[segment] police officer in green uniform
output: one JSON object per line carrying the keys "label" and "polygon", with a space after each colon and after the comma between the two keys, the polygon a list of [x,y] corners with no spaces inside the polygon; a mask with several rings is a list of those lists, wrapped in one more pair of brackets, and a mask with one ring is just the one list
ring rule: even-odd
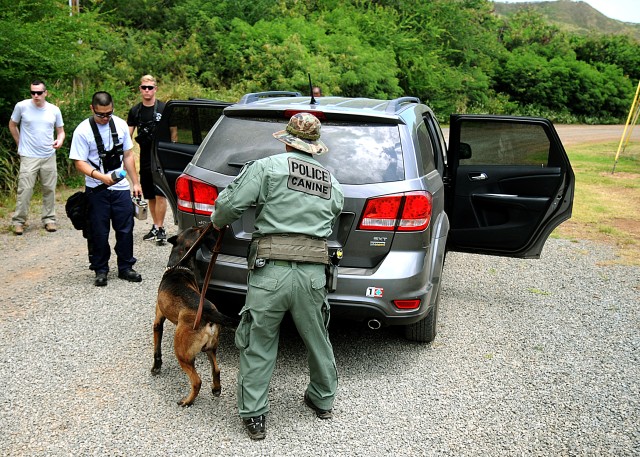
{"label": "police officer in green uniform", "polygon": [[240,352],[237,394],[239,413],[252,440],[264,439],[266,435],[265,415],[269,412],[268,388],[276,362],[280,323],[288,310],[307,349],[310,379],[304,395],[304,402],[321,419],[330,419],[337,386],[337,369],[328,333],[329,313],[326,284],[325,267],[329,262],[326,239],[343,207],[344,197],[339,182],[313,157],[327,152],[328,148],[320,139],[321,122],[310,113],[296,113],[290,120],[285,130],[274,133],[274,137],[286,144],[286,152],[246,164],[234,181],[218,195],[211,218],[215,227],[219,228],[234,222],[251,204],[256,206],[255,229],[248,257],[248,288],[245,306],[241,311],[241,322],[236,331],[235,343]]}

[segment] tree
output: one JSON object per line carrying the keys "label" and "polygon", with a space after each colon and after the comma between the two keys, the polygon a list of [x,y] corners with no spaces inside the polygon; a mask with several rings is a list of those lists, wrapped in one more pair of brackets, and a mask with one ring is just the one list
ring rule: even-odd
{"label": "tree", "polygon": [[90,47],[86,45],[85,40],[96,23],[96,17],[92,15],[69,16],[68,6],[62,2],[54,0],[27,1],[3,2],[0,9],[0,79],[4,88],[0,96],[0,123],[5,126],[13,106],[18,100],[28,97],[29,82],[37,78],[46,81],[51,88],[58,82],[65,82],[71,87],[75,78],[89,77],[97,71],[99,58]]}
{"label": "tree", "polygon": [[594,34],[586,37],[575,35],[571,40],[578,59],[591,64],[595,64],[602,63],[615,65],[621,69],[625,75],[635,81],[640,80],[640,42],[627,35],[598,35]]}

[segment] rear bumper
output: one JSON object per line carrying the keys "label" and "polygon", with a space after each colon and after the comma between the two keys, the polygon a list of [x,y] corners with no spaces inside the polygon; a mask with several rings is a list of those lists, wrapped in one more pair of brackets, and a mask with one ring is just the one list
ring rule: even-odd
{"label": "rear bumper", "polygon": [[[408,325],[425,317],[429,311],[433,300],[432,263],[427,259],[425,251],[413,252],[390,253],[385,260],[378,268],[370,270],[364,269],[340,268],[337,290],[328,296],[333,317],[366,322],[373,319],[377,320],[383,325]],[[213,293],[232,294],[238,298],[238,311],[246,295],[247,287],[247,264],[244,258],[219,254],[208,289]],[[398,299],[420,299],[420,304],[418,308],[410,310],[398,309],[392,302]],[[197,253],[197,271],[198,281],[202,283],[209,259]]]}

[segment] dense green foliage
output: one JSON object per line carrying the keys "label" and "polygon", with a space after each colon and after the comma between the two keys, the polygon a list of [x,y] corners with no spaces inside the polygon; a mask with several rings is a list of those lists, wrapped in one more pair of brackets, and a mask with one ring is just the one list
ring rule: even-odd
{"label": "dense green foliage", "polygon": [[161,80],[160,98],[208,97],[232,101],[247,92],[270,89],[308,91],[308,72],[326,94],[386,98],[413,94],[432,106],[442,121],[452,112],[477,112],[542,115],[563,122],[621,122],[626,118],[640,73],[640,43],[627,36],[572,35],[555,27],[528,9],[506,19],[494,15],[492,3],[486,0],[433,1],[387,0],[221,0],[209,3],[198,0],[81,0],[81,14],[70,15],[67,0],[0,0],[0,80],[4,89],[0,97],[0,189],[10,190],[15,181],[17,159],[15,148],[6,127],[14,103],[28,97],[29,81],[38,77],[48,82],[49,100],[62,108],[68,140],[58,157],[63,180],[73,175],[66,159],[72,131],[87,114],[91,94],[98,89],[114,93],[117,114],[124,116],[137,97],[136,86],[141,75],[151,73]]}

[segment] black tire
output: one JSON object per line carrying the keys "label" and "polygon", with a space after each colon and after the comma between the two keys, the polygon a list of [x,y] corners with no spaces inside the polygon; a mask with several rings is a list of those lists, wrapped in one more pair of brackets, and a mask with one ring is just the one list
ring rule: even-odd
{"label": "black tire", "polygon": [[404,327],[405,338],[411,341],[426,343],[431,343],[435,338],[437,334],[437,323],[438,311],[440,300],[440,281],[437,287],[438,287],[436,299],[432,308],[427,315],[423,319],[412,324],[410,324]]}

